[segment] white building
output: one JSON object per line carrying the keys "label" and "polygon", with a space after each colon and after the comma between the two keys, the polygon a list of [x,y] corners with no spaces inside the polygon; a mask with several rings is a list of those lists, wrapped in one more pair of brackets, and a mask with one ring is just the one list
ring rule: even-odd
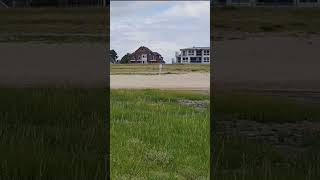
{"label": "white building", "polygon": [[187,64],[209,64],[210,62],[210,48],[208,47],[191,47],[193,48],[188,48],[180,49],[180,53],[178,52],[176,52],[176,63]]}

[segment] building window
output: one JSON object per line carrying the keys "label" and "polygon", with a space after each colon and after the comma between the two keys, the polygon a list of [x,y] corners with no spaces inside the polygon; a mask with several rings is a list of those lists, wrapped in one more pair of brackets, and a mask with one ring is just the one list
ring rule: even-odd
{"label": "building window", "polygon": [[203,60],[203,62],[210,62],[210,58],[208,57],[204,57]]}
{"label": "building window", "polygon": [[208,50],[204,50],[204,55],[210,55],[210,51]]}
{"label": "building window", "polygon": [[194,55],[194,50],[188,50],[188,55]]}
{"label": "building window", "polygon": [[201,57],[190,57],[190,63],[201,63]]}
{"label": "building window", "polygon": [[183,63],[187,63],[188,61],[188,57],[183,57],[182,60]]}
{"label": "building window", "polygon": [[186,56],[186,51],[182,51],[182,55],[185,56]]}
{"label": "building window", "polygon": [[202,56],[202,50],[196,50],[196,56]]}

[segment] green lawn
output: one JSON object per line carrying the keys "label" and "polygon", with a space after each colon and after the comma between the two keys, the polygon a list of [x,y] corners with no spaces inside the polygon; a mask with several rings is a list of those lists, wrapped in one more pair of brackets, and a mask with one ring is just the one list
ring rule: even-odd
{"label": "green lawn", "polygon": [[[154,75],[159,73],[159,64],[144,64],[146,65],[140,64],[111,64],[111,74],[115,75],[118,74],[137,74],[150,75]],[[187,64],[166,64],[164,65],[163,66],[162,73],[165,74],[175,74],[186,73],[195,72],[206,73],[210,72],[210,65],[198,64],[199,65],[191,64],[193,65]]]}
{"label": "green lawn", "polygon": [[192,93],[154,90],[115,90],[111,92],[111,179],[118,179],[208,179],[209,173],[209,106],[199,110],[189,106],[177,103],[179,99],[200,100],[208,100],[209,96]]}

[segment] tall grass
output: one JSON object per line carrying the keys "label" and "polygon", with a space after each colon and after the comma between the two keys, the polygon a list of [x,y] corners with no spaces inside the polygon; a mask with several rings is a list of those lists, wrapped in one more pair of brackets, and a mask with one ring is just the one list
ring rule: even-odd
{"label": "tall grass", "polygon": [[308,104],[300,102],[293,98],[284,97],[279,96],[263,95],[245,93],[231,93],[217,93],[214,98],[214,113],[216,117],[225,120],[239,119],[246,120],[269,123],[279,123],[309,121],[315,122],[320,120],[320,106],[317,104]]}
{"label": "tall grass", "polygon": [[107,30],[109,23],[108,13],[106,9],[102,8],[32,8],[16,9],[14,8],[6,9],[1,8],[0,11],[0,42],[30,42],[53,43],[80,43],[84,42],[95,43],[105,43],[108,37]]}
{"label": "tall grass", "polygon": [[181,93],[172,91],[148,90],[115,90],[111,92],[111,179],[208,179],[209,173],[209,107],[199,111],[192,107],[184,105],[178,103],[178,99],[204,100],[208,99],[208,96],[185,92]]}
{"label": "tall grass", "polygon": [[296,180],[317,180],[320,176],[320,167],[319,163],[320,159],[320,154],[319,152],[320,148],[319,144],[313,144],[313,146],[307,150],[300,152],[295,152],[294,148],[291,150],[289,149],[283,153],[271,145],[246,139],[245,137],[229,136],[218,136],[215,140],[216,144],[213,155],[215,159],[214,163],[212,165],[214,169],[213,179],[226,180],[254,180],[258,179],[267,180],[285,180],[289,179]]}
{"label": "tall grass", "polygon": [[37,88],[15,89],[1,88],[0,93],[0,169],[1,179],[101,179],[104,177],[105,163],[104,155],[106,151],[107,143],[105,134],[106,102],[106,95],[103,89],[71,89]]}
{"label": "tall grass", "polygon": [[265,8],[261,7],[255,8],[240,7],[236,8],[213,8],[212,11],[213,11],[211,21],[213,25],[214,33],[218,31],[218,32],[222,33],[227,32],[248,32],[252,33],[263,32],[282,32],[287,33],[294,32],[315,33],[319,32],[320,28],[319,14],[320,10],[316,8]]}
{"label": "tall grass", "polygon": [[[289,179],[296,180],[315,180],[320,178],[320,167],[319,163],[320,159],[320,146],[316,139],[308,139],[307,134],[304,140],[312,142],[305,146],[281,146],[281,144],[269,144],[262,141],[254,140],[250,140],[245,135],[235,134],[218,134],[214,140],[215,144],[213,156],[215,160],[213,164],[214,171],[213,178],[221,180],[254,180],[258,179],[267,180],[285,180]],[[243,120],[254,121],[262,123],[298,123],[304,121],[308,121],[318,123],[320,118],[319,104],[309,104],[303,103],[291,98],[275,96],[259,95],[235,92],[220,92],[215,94],[213,103],[214,115],[216,121],[236,121]],[[294,132],[287,132],[294,136]],[[319,138],[319,135],[314,136]],[[221,129],[216,130],[221,131]]]}

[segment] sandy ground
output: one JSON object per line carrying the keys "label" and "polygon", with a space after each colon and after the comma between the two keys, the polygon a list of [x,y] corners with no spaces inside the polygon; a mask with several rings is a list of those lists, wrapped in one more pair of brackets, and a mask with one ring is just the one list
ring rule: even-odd
{"label": "sandy ground", "polygon": [[270,88],[315,89],[320,89],[320,61],[319,57],[320,53],[320,38],[311,38],[270,37],[266,38],[253,38],[242,40],[229,40],[219,41],[214,43],[214,56],[215,60],[213,74],[216,87],[222,87],[223,84],[246,87],[251,87],[258,86],[266,89]]}
{"label": "sandy ground", "polygon": [[[303,89],[320,90],[320,62],[319,58],[320,52],[320,38],[315,38],[272,37],[264,38],[259,37],[246,39],[226,40],[214,42],[214,56],[213,69],[211,75],[197,73],[177,75],[173,74],[165,75],[111,75],[111,88],[149,88],[172,89],[191,89],[199,90],[209,89],[210,83],[214,83],[215,89],[229,85],[231,86],[254,87],[260,86],[264,89],[274,89],[278,88],[293,89]],[[74,84],[90,85],[97,84],[108,84],[108,66],[105,60],[106,52],[106,46],[97,44],[32,44],[0,43],[0,86],[8,85],[13,86],[19,86],[43,84],[56,84],[68,82]]]}
{"label": "sandy ground", "polygon": [[110,75],[110,85],[112,89],[116,89],[123,88],[128,89],[132,88],[133,89],[147,89],[151,88],[158,89],[171,89],[194,90],[210,90],[210,73],[189,73],[187,74],[176,74],[154,75]]}
{"label": "sandy ground", "polygon": [[105,59],[106,49],[106,45],[92,44],[43,44],[21,43],[0,43],[0,86],[18,87],[33,86],[40,86],[44,85],[49,86],[59,86],[68,84],[84,86],[105,86],[107,73],[107,64]]}

